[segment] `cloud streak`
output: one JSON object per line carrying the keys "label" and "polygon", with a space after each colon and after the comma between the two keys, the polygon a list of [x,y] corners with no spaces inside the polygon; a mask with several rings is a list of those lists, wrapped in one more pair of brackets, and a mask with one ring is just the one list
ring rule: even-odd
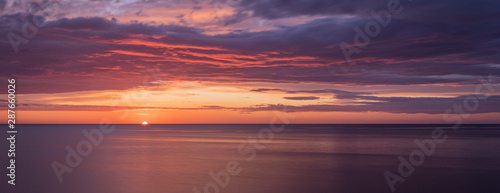
{"label": "cloud streak", "polygon": [[[363,99],[371,101],[356,102],[350,105],[319,104],[309,105],[295,105],[273,104],[267,104],[244,107],[205,106],[189,108],[182,107],[134,106],[120,106],[78,105],[31,104],[20,104],[18,108],[21,110],[38,111],[110,111],[133,110],[228,110],[242,112],[254,112],[284,110],[287,112],[379,112],[396,113],[415,114],[419,113],[426,114],[442,114],[447,109],[451,108],[455,104],[462,104],[466,97],[473,95],[462,96],[446,98],[440,97],[366,97]],[[500,95],[492,95],[480,103],[481,107],[474,114],[485,113],[499,113],[500,109],[496,108],[500,105]],[[292,100],[315,100],[308,97],[288,97]],[[460,111],[452,111],[451,114],[460,114]],[[0,106],[6,107],[6,102]],[[486,97],[483,95],[476,95],[480,97]]]}

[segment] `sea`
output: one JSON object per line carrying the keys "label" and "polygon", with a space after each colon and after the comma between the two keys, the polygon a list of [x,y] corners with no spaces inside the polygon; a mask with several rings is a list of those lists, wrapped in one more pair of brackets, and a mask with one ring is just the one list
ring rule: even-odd
{"label": "sea", "polygon": [[1,193],[167,193],[369,193],[389,193],[393,192],[412,193],[500,193],[500,125],[406,125],[384,124],[371,125],[349,124],[345,125],[317,124],[262,125],[258,124],[208,124],[118,125],[18,125],[15,140],[15,186],[8,183],[12,176],[6,175],[11,172],[8,154],[11,147],[6,125],[0,141],[2,172]]}

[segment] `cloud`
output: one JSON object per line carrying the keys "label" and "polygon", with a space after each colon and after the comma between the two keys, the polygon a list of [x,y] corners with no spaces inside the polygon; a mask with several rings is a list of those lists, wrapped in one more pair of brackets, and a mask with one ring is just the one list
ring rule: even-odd
{"label": "cloud", "polygon": [[[329,93],[334,94],[336,98],[341,99],[354,99],[362,97],[367,97],[361,95],[371,95],[376,93],[364,92],[353,92],[335,89],[329,89],[309,90],[289,90],[277,89],[263,88],[259,88],[257,89],[253,89],[249,91],[256,92],[260,92],[275,91],[290,94],[303,93],[316,94],[320,94]],[[296,97],[285,97],[286,99],[295,100],[302,100],[300,99],[290,99],[293,98],[298,98]],[[316,100],[314,99],[308,99],[311,100]],[[301,99],[304,100],[308,100],[306,99]],[[320,99],[318,98],[316,97],[316,99]],[[297,97],[300,98],[302,97]]]}
{"label": "cloud", "polygon": [[257,89],[253,89],[249,91],[255,92],[259,92],[274,91],[282,91],[282,89],[269,89],[263,88],[259,88]]}
{"label": "cloud", "polygon": [[[255,107],[242,108],[238,110],[251,112],[258,111],[271,111],[284,109],[287,112],[375,112],[398,113],[414,114],[418,113],[429,114],[443,114],[447,109],[451,109],[454,104],[463,104],[466,96],[461,96],[453,98],[441,98],[437,97],[433,98],[400,97],[378,98],[382,101],[370,102],[361,102],[360,104],[352,105],[331,105],[327,104],[315,105],[304,105],[300,106],[286,105],[276,105],[272,104]],[[489,113],[500,112],[500,110],[494,106],[496,105],[500,105],[500,96],[497,95],[491,96],[486,100],[480,102],[477,110],[473,112],[470,112],[471,114],[480,113]],[[452,110],[451,114],[460,114],[462,111],[458,110]],[[468,112],[466,111],[462,108],[461,110]]]}
{"label": "cloud", "polygon": [[294,17],[300,15],[339,14],[356,14],[364,10],[377,7],[382,2],[372,1],[351,1],[329,0],[293,0],[289,1],[271,0],[247,0],[240,4],[243,10],[251,10],[254,16],[262,17],[268,19],[274,19],[286,17]]}
{"label": "cloud", "polygon": [[[252,11],[253,16],[269,19],[274,19],[286,17],[295,17],[305,15],[348,15],[361,17],[365,17],[369,16],[369,11],[387,9],[388,0],[381,0],[377,1],[369,0],[345,1],[341,0],[291,0],[287,1],[277,0],[244,0],[239,4],[240,10]],[[445,0],[439,1],[425,0],[417,1],[399,0],[393,2],[399,2],[404,9],[402,14],[398,15],[398,17],[423,21],[431,21],[437,18],[445,22],[454,22],[458,23],[483,21],[500,16],[496,8],[500,4],[498,1],[482,0],[475,1],[461,0]],[[426,9],[426,13],[421,11]]]}
{"label": "cloud", "polygon": [[323,89],[319,90],[304,90],[288,91],[285,93],[330,93],[334,94],[336,98],[341,99],[353,99],[357,98],[361,95],[366,95],[373,94],[375,93],[363,92],[353,92],[341,90],[333,89]]}
{"label": "cloud", "polygon": [[[497,23],[499,16],[491,2],[481,1],[474,2],[458,1],[433,1],[401,2],[414,5],[405,7],[405,12],[392,18],[391,23],[359,54],[353,56],[353,64],[347,64],[338,46],[341,42],[352,43],[355,34],[353,26],[362,26],[373,19],[366,15],[372,9],[379,10],[387,1],[374,2],[365,0],[352,2],[313,0],[309,1],[299,0],[286,2],[275,0],[243,1],[238,11],[255,10],[254,16],[270,19],[315,14],[326,15],[322,18],[286,27],[282,26],[262,31],[245,30],[241,31],[230,31],[213,35],[207,34],[204,28],[195,26],[183,26],[179,24],[163,24],[132,22],[122,22],[94,15],[49,20],[27,44],[21,44],[19,54],[14,54],[11,44],[6,38],[0,40],[0,57],[2,61],[1,77],[13,76],[19,78],[25,93],[51,93],[93,90],[121,90],[144,86],[143,79],[150,76],[145,67],[160,66],[156,78],[166,81],[252,82],[317,83],[358,86],[363,85],[426,85],[430,84],[453,85],[470,85],[479,84],[476,76],[493,74],[494,84],[499,82],[500,41],[497,35],[500,31],[500,27]],[[0,15],[0,36],[5,37],[11,32],[20,35],[24,21],[19,14]],[[338,98],[354,98],[356,94],[330,91]],[[468,20],[453,19],[468,15]],[[261,90],[255,92],[278,91],[274,90]]]}
{"label": "cloud", "polygon": [[317,100],[321,98],[318,97],[310,96],[307,96],[303,97],[283,97],[284,99],[291,100]]}

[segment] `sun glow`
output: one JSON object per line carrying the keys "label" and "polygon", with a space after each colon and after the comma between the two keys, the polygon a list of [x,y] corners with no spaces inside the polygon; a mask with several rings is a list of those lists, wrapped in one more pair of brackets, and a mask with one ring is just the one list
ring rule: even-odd
{"label": "sun glow", "polygon": [[148,125],[148,122],[144,121],[143,120],[142,125]]}

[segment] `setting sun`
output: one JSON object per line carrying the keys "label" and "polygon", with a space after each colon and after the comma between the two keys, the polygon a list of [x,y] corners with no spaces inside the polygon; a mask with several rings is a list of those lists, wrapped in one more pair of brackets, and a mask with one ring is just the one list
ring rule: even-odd
{"label": "setting sun", "polygon": [[148,122],[144,121],[143,120],[142,125],[148,125]]}

